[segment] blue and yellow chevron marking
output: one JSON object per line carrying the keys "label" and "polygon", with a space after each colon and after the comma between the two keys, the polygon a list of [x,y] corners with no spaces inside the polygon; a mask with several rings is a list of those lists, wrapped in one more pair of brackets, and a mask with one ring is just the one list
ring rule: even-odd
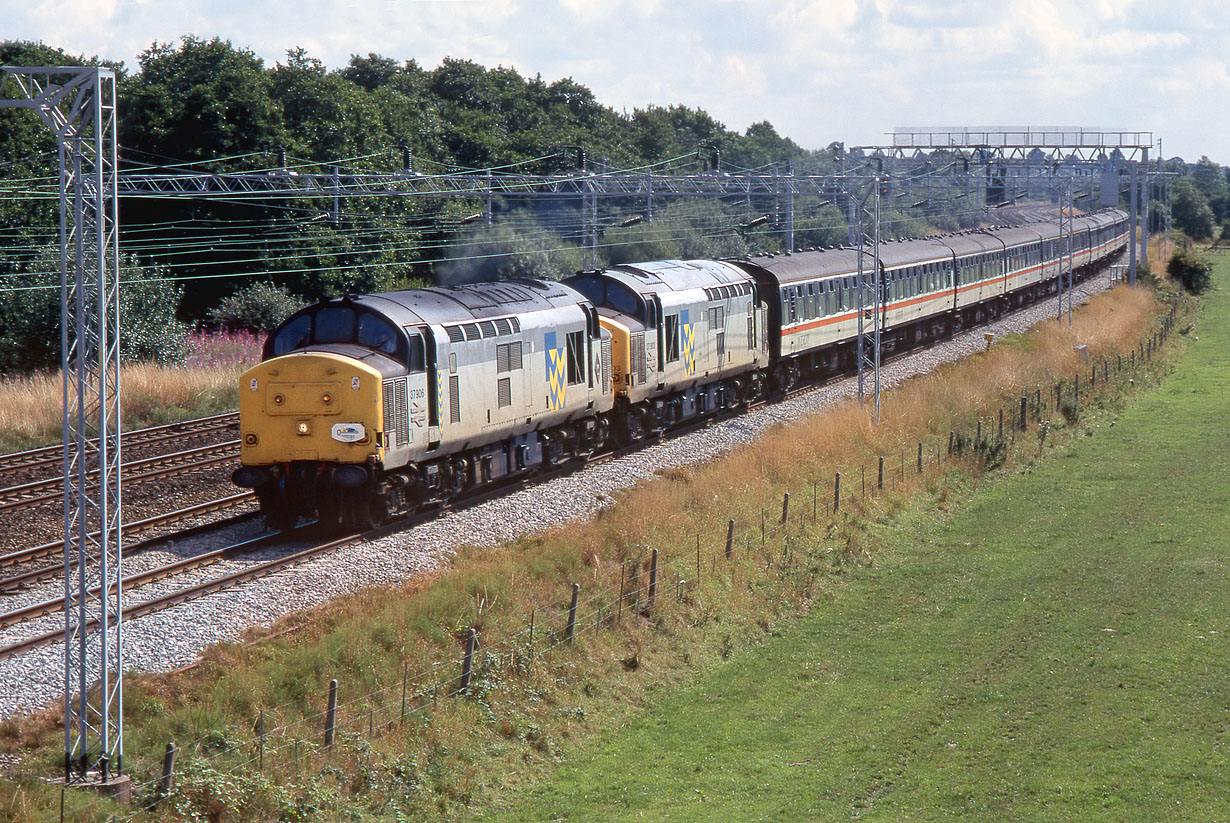
{"label": "blue and yellow chevron marking", "polygon": [[563,409],[565,404],[566,384],[566,360],[563,348],[556,348],[557,336],[556,332],[550,332],[544,335],[544,346],[546,354],[546,371],[548,382],[548,411],[554,411]]}
{"label": "blue and yellow chevron marking", "polygon": [[682,357],[686,376],[693,376],[696,371],[696,357],[694,325],[689,322],[689,310],[682,310],[680,317],[681,332],[682,338]]}
{"label": "blue and yellow chevron marking", "polygon": [[437,425],[442,428],[444,417],[444,382],[443,373],[438,369],[436,369],[436,382],[437,386],[436,401],[436,415]]}

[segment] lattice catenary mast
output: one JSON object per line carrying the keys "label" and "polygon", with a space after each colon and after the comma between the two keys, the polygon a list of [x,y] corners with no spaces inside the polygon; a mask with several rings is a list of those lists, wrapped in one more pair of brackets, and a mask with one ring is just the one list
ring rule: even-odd
{"label": "lattice catenary mast", "polygon": [[120,543],[121,539],[119,341],[120,336],[116,166],[116,88],[114,70],[100,67],[0,67],[0,107],[34,110],[58,137],[60,212],[61,349],[63,377],[63,436],[65,593],[65,781],[106,784],[123,776],[121,597]]}

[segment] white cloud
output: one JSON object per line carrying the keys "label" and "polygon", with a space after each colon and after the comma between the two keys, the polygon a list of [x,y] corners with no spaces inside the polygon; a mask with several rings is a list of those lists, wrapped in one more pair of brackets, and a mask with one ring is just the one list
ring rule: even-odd
{"label": "white cloud", "polygon": [[1165,128],[1168,153],[1209,154],[1230,163],[1230,114],[1210,102],[1224,98],[1230,84],[1225,56],[1230,38],[1225,0],[1187,0],[1181,5],[1112,0],[784,0],[771,4],[742,0],[246,0],[51,0],[41,3],[4,2],[4,37],[41,40],[72,52],[128,61],[155,41],[176,42],[184,33],[222,37],[273,62],[298,45],[333,68],[344,65],[351,54],[375,53],[432,67],[449,55],[491,66],[501,64],[551,80],[569,75],[616,109],[677,103],[703,108],[734,130],[765,119],[804,146],[882,141],[884,133],[901,123],[1116,123],[1131,128]]}

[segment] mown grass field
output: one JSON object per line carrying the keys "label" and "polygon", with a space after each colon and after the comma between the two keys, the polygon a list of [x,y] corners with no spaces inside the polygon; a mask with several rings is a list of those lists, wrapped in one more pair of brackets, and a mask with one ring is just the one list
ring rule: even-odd
{"label": "mown grass field", "polygon": [[920,508],[881,526],[876,564],[791,628],[708,673],[689,688],[663,695],[638,719],[579,752],[551,778],[481,819],[597,821],[908,820],[1153,820],[1220,821],[1230,818],[1230,666],[1227,662],[1230,530],[1230,261],[1221,260],[1202,320],[1176,373],[1158,390],[1137,397],[1128,407],[1085,419],[1086,433],[1062,454],[1015,475],[996,477],[953,515]]}

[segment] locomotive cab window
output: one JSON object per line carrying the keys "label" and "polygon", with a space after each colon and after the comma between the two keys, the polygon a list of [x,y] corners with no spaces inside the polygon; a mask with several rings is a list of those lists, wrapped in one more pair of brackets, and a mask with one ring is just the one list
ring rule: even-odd
{"label": "locomotive cab window", "polygon": [[364,313],[359,317],[356,341],[362,345],[390,355],[396,354],[398,349],[399,336],[396,328],[385,319],[374,314]]}
{"label": "locomotive cab window", "polygon": [[425,345],[422,336],[418,334],[412,334],[409,338],[409,346],[407,355],[405,359],[406,364],[410,372],[417,373],[423,372],[426,368]]}
{"label": "locomotive cab window", "polygon": [[312,321],[310,315],[305,314],[291,320],[274,336],[271,342],[271,352],[273,356],[280,356],[310,343]]}
{"label": "locomotive cab window", "polygon": [[318,344],[345,343],[353,342],[355,338],[355,313],[353,309],[343,306],[327,306],[316,312],[314,326],[313,341]]}
{"label": "locomotive cab window", "polygon": [[589,276],[568,280],[569,284],[583,294],[596,306],[609,308],[617,312],[641,319],[649,325],[645,301],[638,295],[621,283],[603,277]]}

